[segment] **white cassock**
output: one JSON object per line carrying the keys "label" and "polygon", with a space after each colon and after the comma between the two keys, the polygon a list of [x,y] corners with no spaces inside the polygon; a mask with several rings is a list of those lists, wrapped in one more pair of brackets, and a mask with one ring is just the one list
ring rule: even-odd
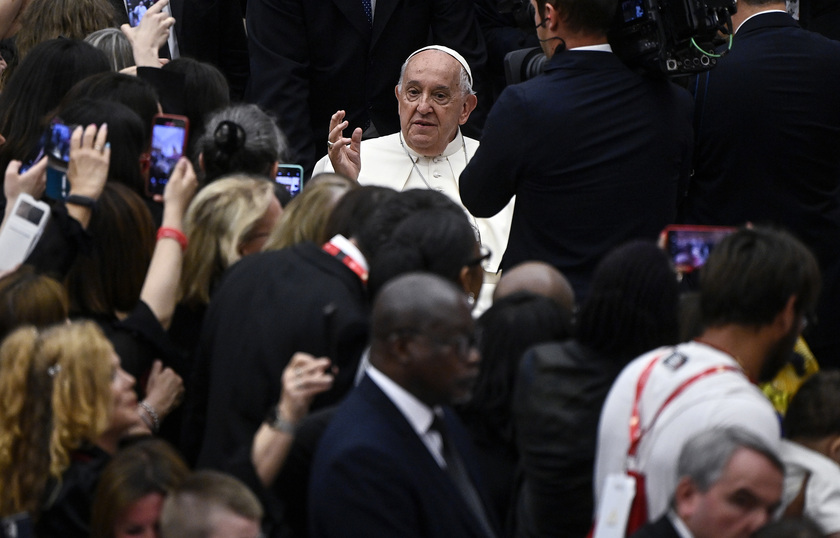
{"label": "white cassock", "polygon": [[[445,149],[443,153],[436,157],[421,156],[401,142],[400,133],[361,141],[362,164],[358,182],[362,185],[372,185],[388,187],[399,191],[417,188],[431,188],[442,192],[463,208],[459,192],[459,177],[479,145],[478,141],[461,135],[460,129],[455,138]],[[492,294],[498,279],[499,266],[507,245],[515,200],[514,196],[502,211],[490,218],[475,218],[464,208],[474,226],[479,232],[482,245],[492,251],[492,256],[485,264],[485,282],[473,314],[478,315],[492,304]],[[327,155],[316,163],[313,174],[335,171]]]}

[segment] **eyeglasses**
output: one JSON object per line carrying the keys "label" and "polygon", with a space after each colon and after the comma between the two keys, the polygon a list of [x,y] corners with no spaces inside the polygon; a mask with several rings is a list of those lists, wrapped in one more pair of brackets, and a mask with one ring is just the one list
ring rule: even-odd
{"label": "eyeglasses", "polygon": [[469,267],[480,265],[480,264],[488,259],[492,256],[492,251],[488,248],[482,245],[479,248],[480,255],[467,261],[466,266]]}
{"label": "eyeglasses", "polygon": [[449,338],[444,339],[425,334],[413,329],[404,329],[396,331],[392,335],[392,337],[409,336],[415,336],[424,338],[432,344],[441,348],[451,348],[462,358],[467,357],[470,351],[478,346],[478,342],[475,333],[465,334],[459,334]]}

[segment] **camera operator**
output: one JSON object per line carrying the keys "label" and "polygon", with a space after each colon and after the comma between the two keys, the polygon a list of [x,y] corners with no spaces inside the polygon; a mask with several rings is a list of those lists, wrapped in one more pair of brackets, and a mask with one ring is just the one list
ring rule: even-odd
{"label": "camera operator", "polygon": [[692,142],[691,105],[688,93],[665,80],[646,78],[629,70],[612,52],[606,37],[617,4],[608,0],[531,0],[537,34],[548,59],[544,75],[505,89],[490,112],[478,150],[460,178],[461,199],[469,211],[477,217],[490,217],[499,211],[516,195],[511,233],[502,264],[503,269],[526,260],[541,260],[552,264],[568,277],[581,301],[585,297],[591,273],[600,258],[613,247],[634,238],[655,238],[660,230],[675,219],[678,197],[690,171]]}

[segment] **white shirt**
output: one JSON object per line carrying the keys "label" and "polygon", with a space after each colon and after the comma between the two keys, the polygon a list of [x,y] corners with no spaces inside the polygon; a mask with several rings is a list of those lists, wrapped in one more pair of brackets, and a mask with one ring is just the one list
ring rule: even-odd
{"label": "white shirt", "polygon": [[434,411],[369,363],[366,373],[394,404],[403,415],[428,449],[441,468],[447,467],[442,452],[442,438],[438,432],[429,430],[434,418]]}
{"label": "white shirt", "polygon": [[817,452],[788,440],[782,440],[779,454],[786,467],[781,513],[793,501],[800,491],[806,473],[810,473],[805,495],[804,515],[816,522],[826,535],[840,532],[840,467],[836,462]]}
{"label": "white shirt", "polygon": [[[653,368],[641,396],[639,412],[643,429],[648,427],[653,416],[675,389],[694,375],[716,366],[732,366],[739,370],[717,372],[700,379],[690,385],[665,408],[651,429],[642,437],[634,467],[645,474],[649,519],[653,521],[666,513],[678,480],[676,469],[677,459],[687,439],[712,427],[738,426],[756,434],[773,448],[778,448],[780,440],[779,421],[769,400],[748,380],[732,357],[705,344],[691,342],[675,347],[679,354]],[[607,474],[625,472],[629,445],[629,423],[638,380],[641,373],[655,355],[671,356],[673,348],[660,348],[637,358],[626,367],[615,381],[606,399],[600,418],[595,469],[595,494],[596,510]]]}

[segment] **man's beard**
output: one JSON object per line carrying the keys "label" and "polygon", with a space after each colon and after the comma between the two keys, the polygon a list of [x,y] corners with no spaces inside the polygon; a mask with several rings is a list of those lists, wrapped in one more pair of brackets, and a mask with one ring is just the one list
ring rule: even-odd
{"label": "man's beard", "polygon": [[799,328],[798,317],[796,322],[789,332],[778,341],[769,352],[762,366],[758,376],[758,382],[763,383],[768,382],[773,380],[782,368],[788,364],[793,355],[793,348],[800,334]]}

